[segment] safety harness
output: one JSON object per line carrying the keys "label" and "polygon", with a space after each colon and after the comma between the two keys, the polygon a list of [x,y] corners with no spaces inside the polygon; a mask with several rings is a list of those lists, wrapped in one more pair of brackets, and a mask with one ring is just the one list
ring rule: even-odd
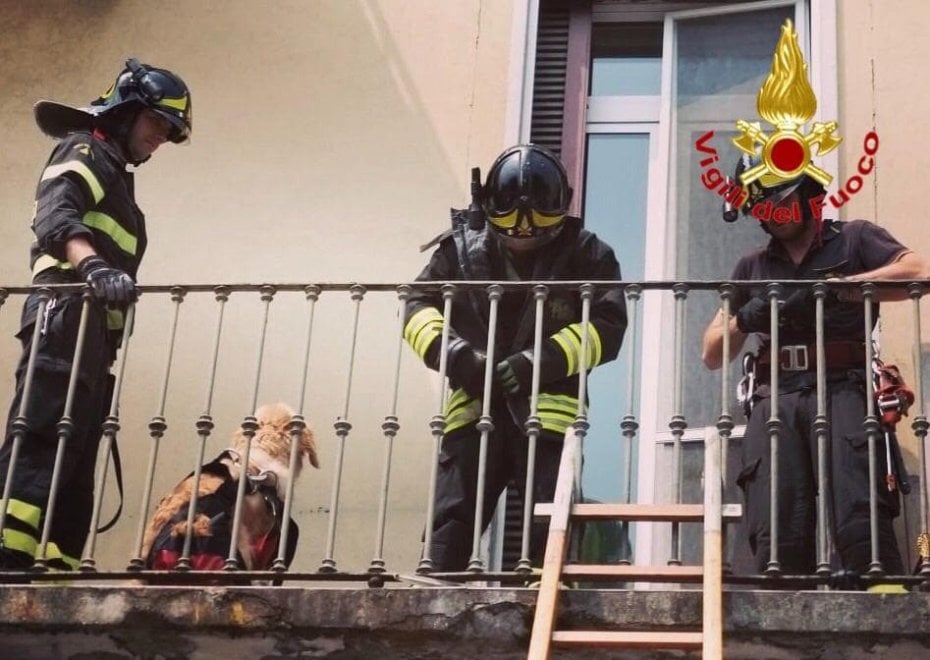
{"label": "safety harness", "polygon": [[[238,453],[228,448],[213,461],[202,467],[202,474],[212,474],[223,480],[217,491],[198,498],[195,522],[203,516],[207,517],[207,528],[196,531],[191,540],[190,565],[193,570],[220,570],[224,567],[231,540],[231,530],[238,485],[231,475],[224,459],[240,460]],[[259,493],[275,522],[269,531],[252,541],[253,570],[269,570],[277,554],[283,520],[283,504],[277,494],[277,478],[273,472],[265,471],[255,475],[247,475],[246,495]],[[175,528],[187,521],[188,506],[182,506],[161,528],[151,548],[148,559],[149,568],[159,570],[174,570],[182,555],[186,534],[177,532]],[[286,563],[290,563],[296,549],[297,536],[295,522],[289,521],[290,527]],[[239,556],[240,566],[243,559]]]}
{"label": "safety harness", "polygon": [[897,366],[885,364],[877,356],[872,361],[873,389],[881,427],[884,433],[886,456],[886,487],[890,493],[900,488],[906,495],[910,489],[906,477],[898,478],[895,473],[904,475],[903,464],[897,442],[894,436],[897,423],[906,415],[915,398],[912,390],[906,386]]}

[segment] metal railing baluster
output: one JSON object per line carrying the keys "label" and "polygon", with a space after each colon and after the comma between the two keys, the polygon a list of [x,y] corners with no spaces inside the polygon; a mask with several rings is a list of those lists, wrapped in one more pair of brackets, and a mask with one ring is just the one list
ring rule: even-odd
{"label": "metal railing baluster", "polygon": [[467,570],[473,573],[484,572],[484,562],[480,555],[480,545],[484,521],[484,509],[488,440],[494,426],[490,411],[495,363],[495,348],[499,302],[504,289],[499,285],[492,285],[488,287],[489,307],[488,336],[482,405],[482,413],[476,426],[477,430],[480,432],[476,497],[474,512],[475,517],[473,529],[472,551]]}
{"label": "metal railing baluster", "polygon": [[[928,501],[930,490],[927,483],[927,463],[926,440],[930,424],[927,419],[923,391],[922,339],[920,313],[920,301],[924,291],[923,284],[913,283],[908,286],[908,292],[913,303],[912,308],[913,325],[912,358],[914,373],[914,390],[917,413],[913,418],[911,425],[915,435],[918,449],[919,473],[919,496],[920,517],[919,521],[920,531],[918,538],[930,544],[930,523],[928,519],[930,508]],[[924,578],[923,589],[930,589],[930,552],[921,552],[919,574]]]}
{"label": "metal railing baluster", "polygon": [[8,509],[8,505],[11,495],[14,475],[22,444],[29,429],[28,421],[29,405],[31,399],[40,334],[45,321],[52,292],[46,288],[39,288],[37,295],[38,303],[33,333],[30,343],[30,350],[23,382],[23,389],[17,413],[10,425],[12,430],[12,447],[3,490],[2,499],[0,499],[0,548],[4,547],[4,534]]}
{"label": "metal railing baluster", "polygon": [[148,516],[160,443],[167,428],[165,413],[168,389],[175,346],[179,318],[180,306],[187,292],[182,287],[175,287],[171,293],[171,299],[174,304],[174,311],[169,333],[165,366],[157,412],[150,421],[148,426],[152,440],[151,448],[140,507],[136,538],[134,545],[134,553],[126,570],[140,570],[144,568],[146,558],[141,556]]}
{"label": "metal railing baluster", "polygon": [[[682,405],[685,317],[685,306],[688,290],[687,285],[677,283],[673,288],[675,303],[675,326],[672,409],[673,413],[668,426],[673,437],[673,495],[675,504],[680,504],[682,500],[682,439],[687,423],[682,411]],[[671,523],[670,555],[667,565],[681,565],[681,546],[680,523],[676,521]]]}
{"label": "metal railing baluster", "polygon": [[781,567],[778,556],[779,530],[778,518],[779,512],[778,500],[779,486],[779,438],[782,428],[782,423],[779,413],[779,378],[780,356],[779,319],[779,299],[782,289],[781,284],[773,283],[767,289],[770,305],[770,395],[771,407],[770,416],[766,424],[770,439],[770,508],[769,512],[770,540],[770,556],[765,571],[766,575],[774,577],[780,575]]}
{"label": "metal railing baluster", "polygon": [[452,318],[452,299],[455,293],[455,285],[446,284],[441,287],[443,302],[443,328],[441,338],[439,373],[440,384],[436,408],[437,412],[431,419],[429,424],[432,437],[432,456],[428,491],[426,521],[422,555],[415,572],[422,574],[432,570],[431,545],[438,474],[438,463],[445,425],[445,410],[448,393],[447,371],[449,336]]}
{"label": "metal railing baluster", "polygon": [[395,336],[397,343],[392,390],[391,408],[382,425],[385,438],[385,447],[375,540],[374,554],[369,567],[369,572],[380,574],[385,572],[385,562],[383,558],[383,551],[389,490],[393,444],[400,427],[397,414],[403,344],[404,346],[403,331],[405,319],[406,302],[411,292],[410,286],[401,286],[398,290],[398,309]]}
{"label": "metal railing baluster", "polygon": [[521,547],[521,553],[515,572],[528,575],[532,570],[530,555],[530,545],[532,521],[536,450],[541,429],[541,421],[538,415],[538,406],[540,382],[540,368],[543,326],[544,305],[548,295],[548,288],[544,285],[535,285],[533,291],[535,304],[533,358],[529,415],[524,425],[528,438],[527,461],[527,471],[523,493],[523,509]]}
{"label": "metal railing baluster", "polygon": [[827,501],[832,491],[827,468],[827,440],[828,422],[826,412],[826,380],[824,312],[824,302],[826,294],[826,284],[818,283],[813,286],[815,301],[815,339],[816,361],[816,413],[812,428],[816,438],[817,456],[817,482],[818,486],[817,507],[817,574],[825,578],[829,577],[830,573],[827,515]]}
{"label": "metal railing baluster", "polygon": [[[228,286],[219,286],[214,289],[214,297],[218,304],[218,308],[216,325],[209,377],[207,383],[206,400],[203,413],[198,417],[195,426],[199,440],[198,448],[193,467],[191,497],[188,507],[185,529],[190,532],[193,528],[193,521],[199,497],[199,490],[206,443],[214,427],[214,423],[211,412],[224,320],[225,305],[229,298],[231,290]],[[176,571],[185,572],[191,569],[190,557],[192,545],[192,533],[187,533],[184,540],[181,557],[177,560]]]}
{"label": "metal railing baluster", "polygon": [[[638,319],[639,303],[643,289],[638,285],[627,285],[625,292],[629,303],[627,307],[628,315],[628,328],[630,332],[630,337],[627,343],[630,357],[627,375],[627,399],[625,403],[626,413],[623,417],[620,424],[621,432],[626,441],[625,448],[623,469],[625,489],[623,501],[628,504],[632,503],[633,465],[633,450],[639,425],[636,419],[636,392],[639,380],[637,367],[638,341]],[[629,555],[627,544],[624,544],[623,555],[618,563],[628,565],[632,564],[632,545],[629,546]],[[625,537],[629,538],[631,524],[625,520],[622,524],[627,533]]]}
{"label": "metal railing baluster", "polygon": [[[705,489],[712,487],[720,490],[719,500],[714,492],[710,500],[716,504],[722,504],[727,477],[727,464],[729,443],[734,425],[730,409],[730,383],[728,366],[730,361],[731,345],[729,329],[731,316],[731,305],[734,287],[728,283],[720,287],[720,294],[723,332],[722,337],[721,400],[721,411],[716,424],[718,441],[715,451],[720,451],[715,463],[719,469],[719,480],[717,484],[705,474]],[[720,523],[719,538],[720,545],[718,554],[721,558],[721,571],[729,573],[730,567],[725,556],[726,535],[719,519],[714,519],[715,524]],[[705,535],[712,530],[705,524]],[[706,465],[713,466],[713,462],[704,461]],[[705,556],[709,550],[705,546]],[[705,501],[709,498],[705,492]],[[712,448],[705,447],[705,452]]]}
{"label": "metal railing baluster", "polygon": [[232,524],[230,531],[230,543],[227,558],[224,564],[224,570],[231,571],[239,569],[238,552],[238,534],[241,523],[242,511],[249,472],[251,444],[255,434],[259,428],[257,419],[254,414],[258,407],[258,396],[263,367],[268,321],[270,306],[276,292],[275,288],[271,286],[263,286],[260,291],[263,304],[263,311],[250,408],[252,412],[244,418],[241,424],[241,430],[245,440],[245,447],[239,463],[239,477]]}
{"label": "metal railing baluster", "polygon": [[292,514],[295,479],[298,463],[302,460],[299,448],[300,439],[306,428],[304,411],[310,362],[310,353],[316,302],[319,298],[320,288],[315,285],[309,285],[304,289],[305,297],[308,303],[308,318],[306,336],[304,344],[303,370],[300,385],[300,389],[297,400],[299,408],[292,418],[288,428],[290,439],[289,477],[287,484],[282,519],[282,523],[277,556],[272,565],[272,570],[280,573],[287,570],[286,556],[290,529],[289,521]]}
{"label": "metal railing baluster", "polygon": [[47,550],[54,518],[54,513],[60,482],[62,465],[67,443],[74,431],[74,425],[71,414],[77,390],[78,378],[85,347],[85,340],[92,299],[91,291],[87,290],[82,295],[83,301],[71,370],[62,417],[57,425],[58,439],[44,521],[40,542],[36,552],[33,570],[45,572],[48,568]]}
{"label": "metal railing baluster", "polygon": [[866,417],[862,426],[867,436],[869,471],[869,510],[871,559],[867,573],[873,577],[883,576],[884,572],[880,558],[878,526],[878,469],[876,452],[877,438],[880,431],[880,424],[875,412],[875,399],[871,383],[874,354],[871,340],[873,315],[872,302],[875,291],[875,284],[865,283],[862,287],[864,313],[866,374]]}
{"label": "metal railing baluster", "polygon": [[326,554],[318,570],[322,573],[333,573],[338,570],[334,556],[335,539],[342,472],[345,450],[345,443],[351,427],[349,420],[349,414],[354,366],[356,353],[360,307],[366,291],[364,286],[355,285],[350,288],[351,298],[355,304],[351,342],[346,386],[342,416],[338,418],[334,425],[338,441],[338,450],[332,485],[329,522],[327,535]]}
{"label": "metal railing baluster", "polygon": [[136,304],[131,304],[126,311],[124,328],[128,329],[122,337],[122,342],[108,414],[102,425],[103,455],[100,475],[97,479],[96,495],[91,518],[88,537],[85,544],[85,551],[80,564],[80,570],[87,572],[96,572],[96,561],[94,557],[96,545],[97,532],[105,489],[112,448],[117,441],[117,434],[120,429],[119,410],[119,404],[125,372],[125,366],[128,359],[131,331],[134,323]]}

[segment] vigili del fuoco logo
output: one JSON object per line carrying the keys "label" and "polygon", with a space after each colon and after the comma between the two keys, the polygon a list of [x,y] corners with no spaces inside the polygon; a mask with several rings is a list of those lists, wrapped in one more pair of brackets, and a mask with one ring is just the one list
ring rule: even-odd
{"label": "vigili del fuoco logo", "polygon": [[[719,159],[716,149],[710,144],[715,132],[708,131],[695,141],[696,151],[707,156],[700,161],[702,183],[705,188],[718,194],[734,208],[741,208],[748,199],[748,186],[756,181],[767,188],[806,174],[827,188],[834,176],[812,162],[812,155],[823,156],[834,150],[843,139],[837,133],[837,121],[814,122],[809,132],[803,133],[803,127],[813,118],[817,108],[817,99],[807,79],[807,68],[791,20],[786,18],[773,57],[771,71],[759,90],[756,104],[759,115],[773,127],[774,132],[766,132],[759,121],[738,120],[735,125],[740,134],[732,140],[737,149],[759,161],[741,174],[738,183],[713,166]],[[873,129],[863,139],[863,155],[859,160],[857,169],[836,192],[810,201],[814,217],[821,218],[823,206],[841,207],[863,187],[863,178],[872,172],[879,143],[877,134]],[[800,208],[772,209],[772,203],[755,204],[751,212],[758,220],[779,222],[800,221]]]}

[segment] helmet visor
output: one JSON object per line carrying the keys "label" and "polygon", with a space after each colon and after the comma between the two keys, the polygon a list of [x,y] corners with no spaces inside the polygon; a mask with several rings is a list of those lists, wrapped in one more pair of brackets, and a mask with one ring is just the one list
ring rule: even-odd
{"label": "helmet visor", "polygon": [[534,158],[529,161],[525,176],[525,182],[533,209],[545,215],[565,214],[565,193],[561,171],[549,159],[538,159]]}
{"label": "helmet visor", "polygon": [[[564,213],[549,214],[545,214],[534,209],[529,211],[530,223],[537,228],[547,228],[552,227],[560,223],[564,217]],[[521,212],[519,208],[516,208],[509,213],[499,216],[488,215],[488,221],[498,229],[511,229],[516,226]]]}
{"label": "helmet visor", "polygon": [[528,206],[534,211],[534,215],[546,217],[563,216],[567,210],[565,202],[566,197],[562,173],[555,164],[544,158],[527,158],[529,159],[512,158],[501,161],[488,184],[488,195],[486,201],[486,209],[490,218],[513,218],[509,220],[511,227],[516,221],[516,210],[522,206]]}

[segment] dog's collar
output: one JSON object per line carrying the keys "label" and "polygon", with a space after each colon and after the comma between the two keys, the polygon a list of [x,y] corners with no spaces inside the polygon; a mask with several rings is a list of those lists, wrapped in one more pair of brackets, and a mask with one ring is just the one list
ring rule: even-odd
{"label": "dog's collar", "polygon": [[[275,472],[268,470],[260,471],[254,466],[250,465],[247,471],[247,477],[251,493],[261,489],[267,489],[277,492],[277,486],[278,476]],[[236,465],[242,465],[242,458],[240,453],[236,450],[232,448],[226,448],[226,452]]]}

